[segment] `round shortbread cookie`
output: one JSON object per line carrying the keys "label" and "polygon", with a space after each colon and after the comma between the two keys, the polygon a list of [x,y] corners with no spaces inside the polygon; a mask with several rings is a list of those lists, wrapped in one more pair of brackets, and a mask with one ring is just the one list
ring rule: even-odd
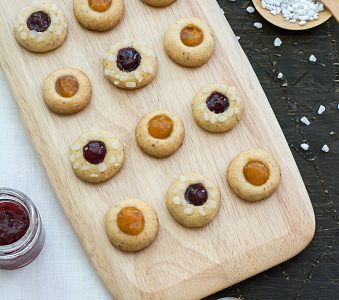
{"label": "round shortbread cookie", "polygon": [[235,87],[224,84],[210,84],[201,89],[196,95],[192,105],[193,117],[196,123],[202,128],[210,132],[224,132],[230,130],[236,126],[242,118],[244,107],[242,99]]}
{"label": "round shortbread cookie", "polygon": [[86,28],[91,30],[100,31],[106,31],[111,29],[115,27],[122,19],[124,15],[124,0],[73,0],[73,7],[75,15],[79,23]]}
{"label": "round shortbread cookie", "polygon": [[164,7],[169,5],[177,1],[178,0],[141,0],[145,3],[151,6],[158,7]]}
{"label": "round shortbread cookie", "polygon": [[261,149],[252,149],[241,153],[233,159],[229,165],[227,172],[227,180],[232,190],[241,198],[248,201],[256,201],[264,199],[272,195],[277,189],[280,183],[281,177],[280,168],[278,163],[272,155]]}
{"label": "round shortbread cookie", "polygon": [[160,158],[169,156],[178,150],[183,143],[185,132],[181,118],[177,114],[162,110],[158,110],[144,115],[140,120],[136,128],[136,140],[140,148],[147,154],[154,157]]}
{"label": "round shortbread cookie", "polygon": [[105,226],[106,233],[112,245],[123,251],[131,251],[133,252],[142,250],[150,245],[156,238],[159,226],[156,212],[147,202],[136,199],[129,199],[115,202],[106,215]]}
{"label": "round shortbread cookie", "polygon": [[199,19],[194,17],[190,17],[188,18],[182,18],[170,26],[165,33],[164,38],[164,46],[167,53],[170,58],[181,65],[189,67],[197,67],[202,65],[207,62],[214,52],[215,46],[215,39],[208,25]]}
{"label": "round shortbread cookie", "polygon": [[157,73],[157,60],[155,54],[152,49],[142,42],[136,41],[122,41],[110,47],[105,53],[103,62],[105,75],[116,87],[127,89],[135,89],[143,87],[149,84],[155,77]]}
{"label": "round shortbread cookie", "polygon": [[175,220],[184,226],[189,227],[201,227],[206,225],[214,219],[220,209],[221,203],[221,197],[219,188],[211,181],[206,177],[194,174],[192,175],[184,176],[180,176],[179,179],[175,180],[169,188],[166,197],[166,204],[170,213]]}
{"label": "round shortbread cookie", "polygon": [[125,160],[125,155],[122,143],[118,138],[111,133],[107,131],[95,129],[86,133],[79,138],[71,148],[70,159],[75,174],[81,179],[85,181],[96,183],[105,181],[113,177],[117,173],[119,172],[123,165]]}
{"label": "round shortbread cookie", "polygon": [[33,52],[46,52],[54,49],[60,46],[64,41],[67,35],[67,24],[63,13],[56,4],[52,4],[47,1],[34,1],[32,5],[22,10],[18,16],[14,26],[14,34],[17,41],[26,49]]}
{"label": "round shortbread cookie", "polygon": [[48,75],[43,84],[43,97],[48,108],[52,111],[59,114],[72,114],[80,111],[86,107],[90,101],[92,93],[91,83],[86,74],[79,70],[74,68],[63,68],[55,71]]}

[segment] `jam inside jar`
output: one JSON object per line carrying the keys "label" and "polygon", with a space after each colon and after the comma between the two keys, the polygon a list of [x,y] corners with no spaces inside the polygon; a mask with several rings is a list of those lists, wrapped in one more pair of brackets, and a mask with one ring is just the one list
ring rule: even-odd
{"label": "jam inside jar", "polygon": [[27,265],[37,258],[43,247],[44,243],[44,233],[40,216],[38,211],[31,200],[24,194],[16,190],[5,188],[0,188],[0,269],[12,270],[20,268]]}
{"label": "jam inside jar", "polygon": [[24,206],[20,204],[9,201],[1,201],[0,204],[0,246],[6,246],[15,243],[23,237],[27,231],[29,227],[29,222],[30,224],[28,213]]}

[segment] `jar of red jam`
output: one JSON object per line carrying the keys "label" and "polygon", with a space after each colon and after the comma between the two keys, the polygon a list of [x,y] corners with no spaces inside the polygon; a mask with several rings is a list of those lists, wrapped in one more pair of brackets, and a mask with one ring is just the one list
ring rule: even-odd
{"label": "jar of red jam", "polygon": [[4,269],[11,270],[20,268],[25,266],[32,262],[39,254],[43,247],[45,238],[41,220],[38,210],[30,199],[24,194],[16,190],[7,188],[1,188],[0,191],[0,269]]}

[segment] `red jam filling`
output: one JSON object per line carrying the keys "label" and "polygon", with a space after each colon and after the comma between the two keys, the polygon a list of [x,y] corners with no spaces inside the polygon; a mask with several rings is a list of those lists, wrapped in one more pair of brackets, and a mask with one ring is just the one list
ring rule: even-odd
{"label": "red jam filling", "polygon": [[20,204],[9,201],[2,201],[0,204],[0,246],[4,246],[12,244],[18,241],[24,236],[28,229],[30,224],[29,217],[27,210]]}
{"label": "red jam filling", "polygon": [[84,157],[89,163],[94,164],[99,164],[103,162],[105,158],[106,152],[107,152],[105,144],[101,141],[91,141],[83,147],[83,155]]}
{"label": "red jam filling", "polygon": [[27,20],[27,26],[30,30],[34,30],[38,32],[45,32],[49,27],[51,23],[51,21],[50,17],[47,13],[42,11],[38,11],[30,15],[28,19]]}
{"label": "red jam filling", "polygon": [[200,206],[204,205],[207,201],[208,197],[208,194],[206,188],[200,183],[195,183],[197,184],[193,184],[188,187],[184,195],[187,202],[195,206]]}
{"label": "red jam filling", "polygon": [[120,70],[124,72],[131,72],[137,69],[139,66],[141,62],[141,56],[139,52],[133,48],[129,47],[128,48],[124,48],[119,50],[117,57],[117,65]]}
{"label": "red jam filling", "polygon": [[229,105],[229,101],[225,95],[216,91],[215,91],[207,98],[206,103],[207,105],[209,110],[217,114],[223,113],[224,112],[228,109]]}

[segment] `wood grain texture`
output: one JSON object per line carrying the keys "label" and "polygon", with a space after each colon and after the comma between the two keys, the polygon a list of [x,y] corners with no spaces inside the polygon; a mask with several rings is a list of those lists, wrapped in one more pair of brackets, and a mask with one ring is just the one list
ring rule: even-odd
{"label": "wood grain texture", "polygon": [[[38,55],[27,52],[16,43],[12,34],[12,25],[16,14],[28,1],[15,1],[4,5],[1,13],[0,42],[7,47],[0,47],[1,63],[18,104],[18,108],[53,187],[83,246],[109,291],[118,299],[176,299],[201,298],[271,267],[299,253],[312,239],[315,226],[313,210],[299,172],[282,132],[258,80],[216,1],[194,0],[181,0],[164,10],[147,7],[137,0],[126,1],[126,15],[123,21],[115,30],[104,34],[90,32],[81,28],[73,17],[71,1],[60,1],[60,5],[65,12],[68,20],[70,32],[66,43],[54,52]],[[126,146],[127,160],[123,169],[113,180],[101,185],[86,184],[75,177],[68,160],[69,147],[80,134],[94,126],[111,130],[123,140]],[[222,195],[222,208],[216,219],[204,229],[192,230],[183,228],[172,219],[167,211],[164,199],[166,190],[172,181],[181,173],[199,172],[211,177],[220,186]],[[160,229],[157,240],[148,248],[140,253],[128,254],[120,252],[111,246],[104,232],[103,223],[105,213],[115,200],[128,197],[137,197],[149,201],[159,213]],[[118,90],[104,78],[101,66],[101,58],[104,51],[110,44],[125,38],[143,39],[153,46],[159,58],[160,68],[157,79],[146,88],[135,92]],[[225,174],[228,163],[237,153],[252,147],[260,147],[272,152],[282,166],[282,183],[277,193],[268,200],[257,203],[247,203],[237,198],[226,185]],[[245,98],[246,110],[244,119],[236,129],[224,135],[206,134],[195,125],[191,116],[191,101],[196,91],[202,86],[213,81],[226,81],[237,86]],[[191,15],[199,17],[208,22],[215,32],[217,43],[216,53],[209,63],[198,69],[186,69],[178,66],[168,59],[162,47],[162,36],[165,29],[178,18]],[[174,156],[162,160],[152,159],[141,153],[134,140],[134,128],[139,118],[145,113],[156,108],[165,108],[179,113],[183,118],[187,133],[184,145]],[[78,67],[87,73],[92,80],[94,92],[92,102],[86,110],[74,116],[61,117],[50,113],[43,103],[41,92],[42,83],[47,74],[57,68],[66,66]]]}
{"label": "wood grain texture", "polygon": [[300,31],[310,29],[320,25],[327,21],[332,15],[330,11],[326,9],[322,12],[319,13],[319,17],[317,20],[309,21],[304,25],[302,26],[297,23],[293,23],[287,22],[281,14],[275,16],[271,14],[269,10],[263,8],[261,4],[261,0],[252,0],[254,6],[256,10],[260,13],[262,17],[272,24],[278,27],[289,30],[296,30]]}
{"label": "wood grain texture", "polygon": [[329,11],[330,11],[337,21],[338,23],[339,21],[339,2],[336,0],[322,0],[323,3]]}

